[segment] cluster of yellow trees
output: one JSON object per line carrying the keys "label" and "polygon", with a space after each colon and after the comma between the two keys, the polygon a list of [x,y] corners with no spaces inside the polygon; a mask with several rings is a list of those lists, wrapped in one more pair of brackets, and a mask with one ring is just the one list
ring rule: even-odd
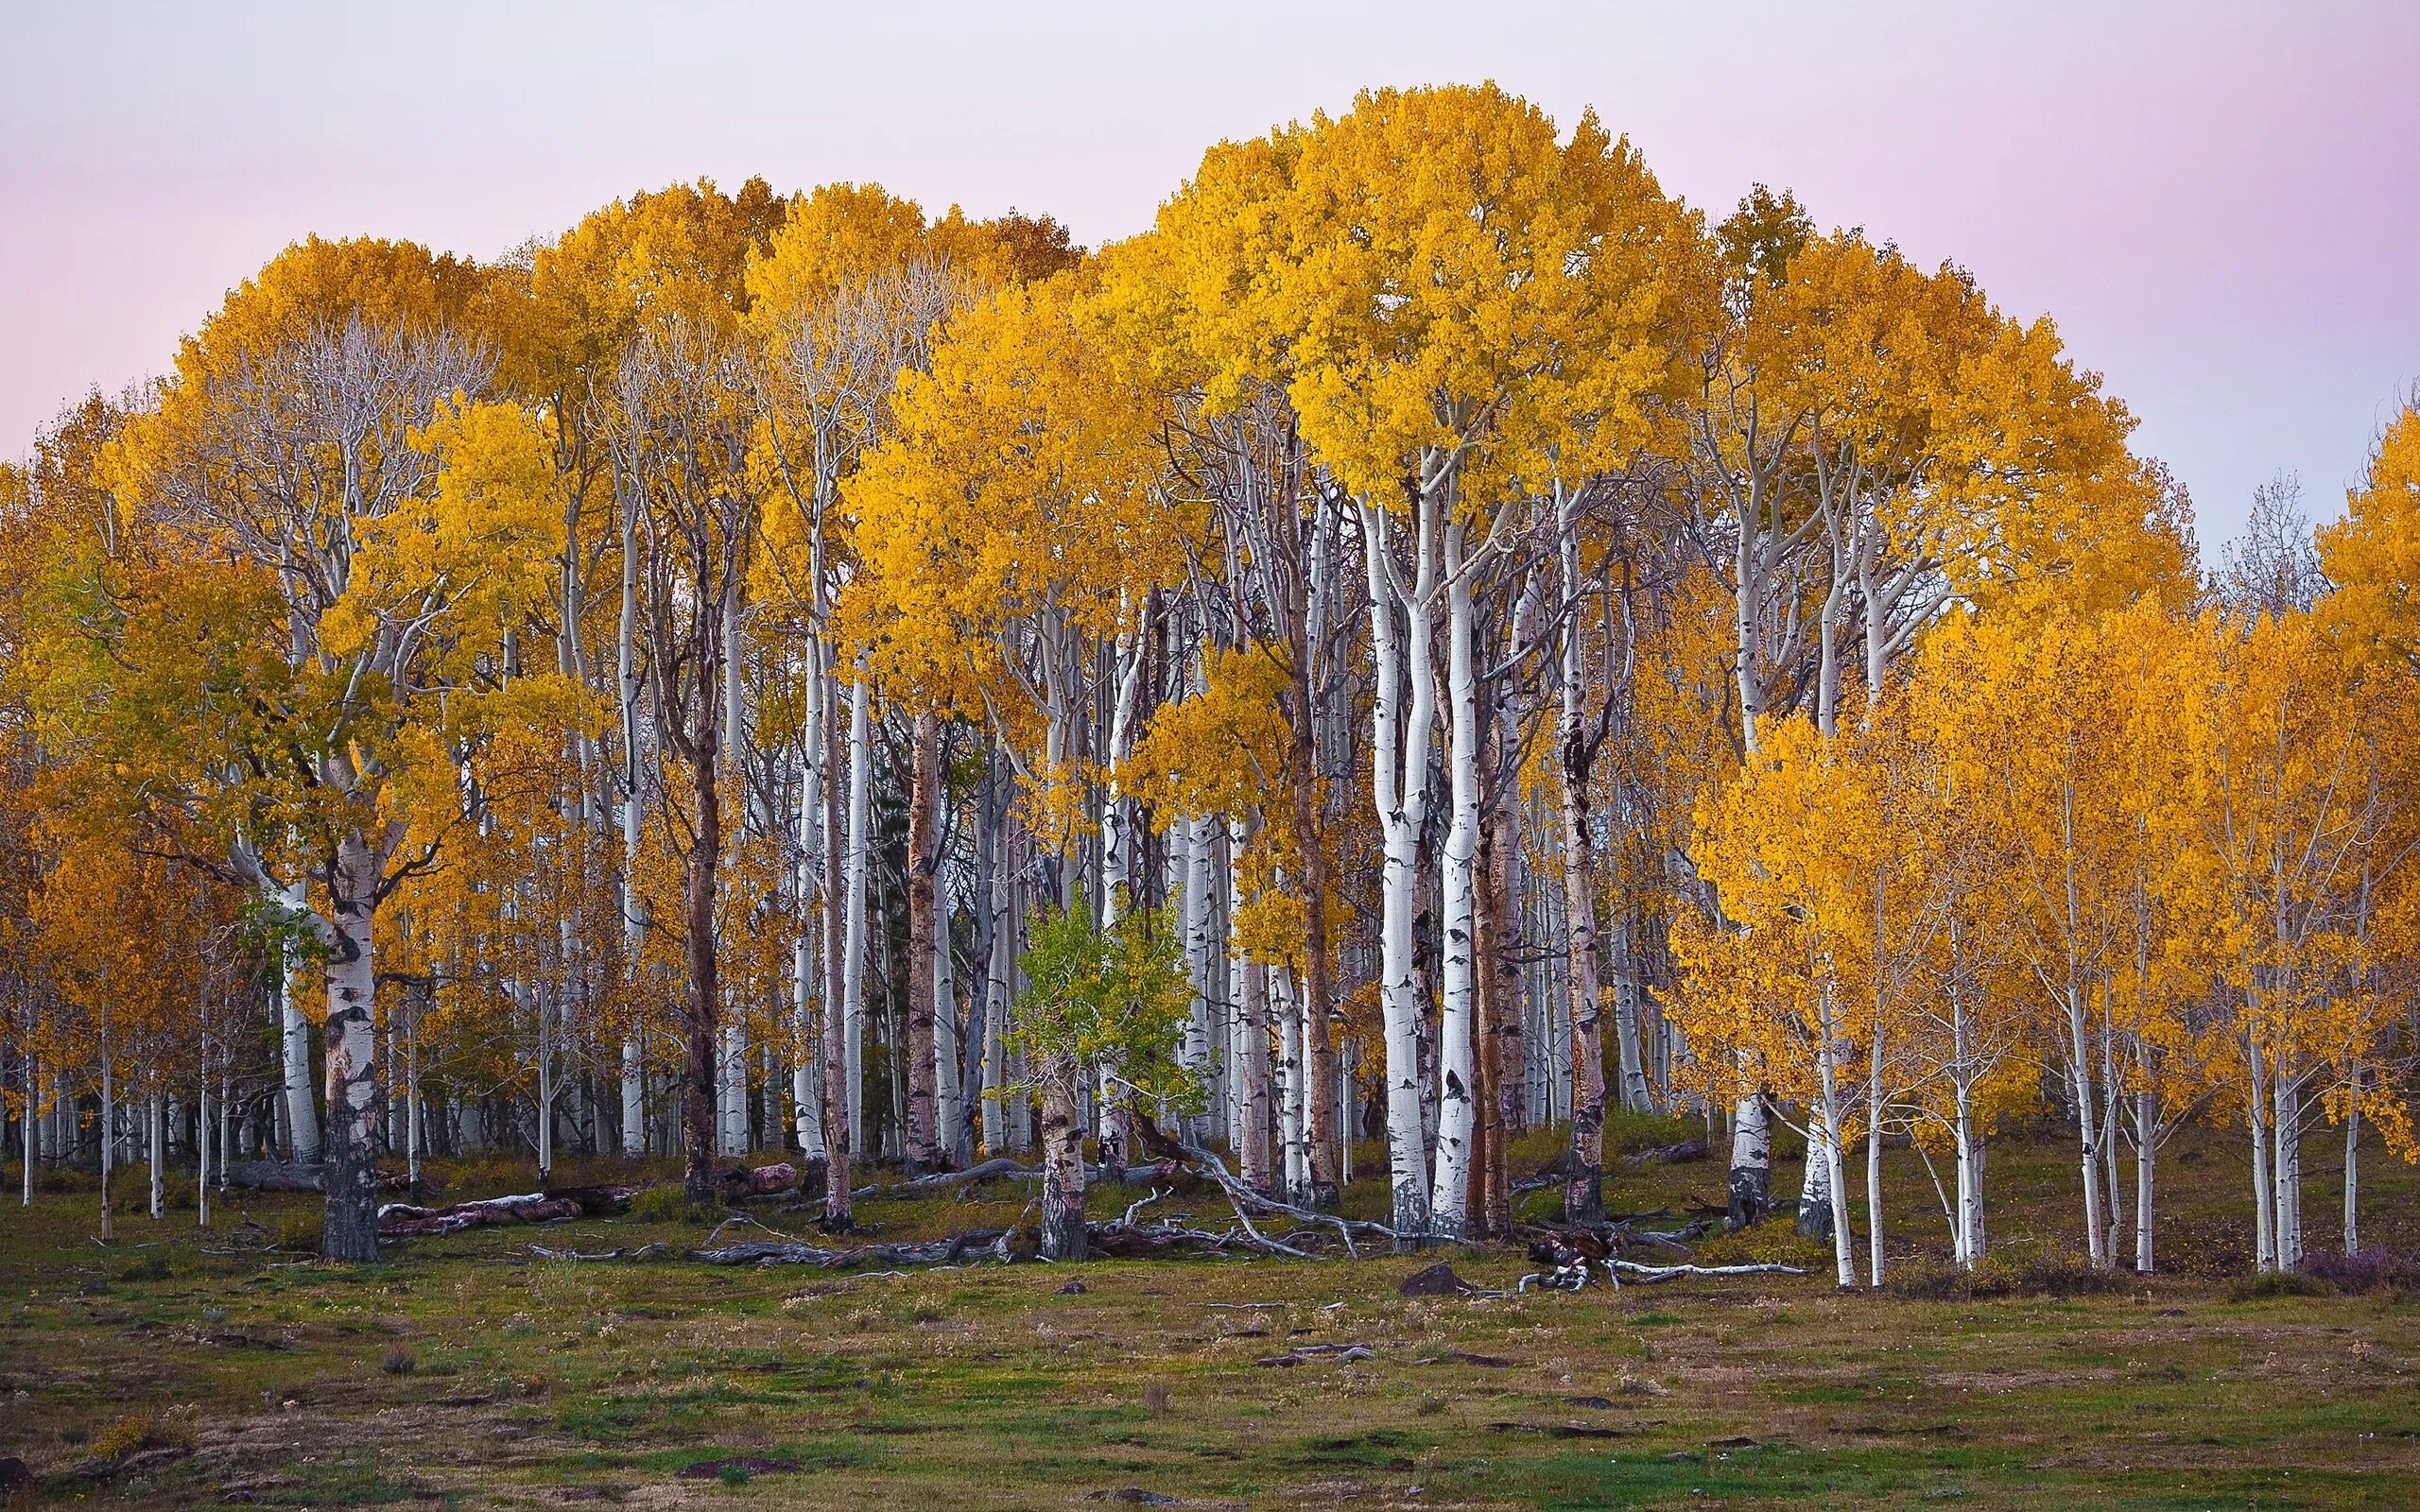
{"label": "cluster of yellow trees", "polygon": [[1333,1202],[1360,1136],[1384,1136],[1394,1228],[1406,1235],[1508,1233],[1512,1133],[1567,1125],[1566,1209],[1596,1212],[1608,1104],[1728,1118],[1736,1215],[1764,1215],[1774,1114],[1810,1137],[1802,1221],[1832,1231],[1852,1280],[1845,1152],[1904,1136],[1956,1168],[1944,1195],[1961,1258],[1981,1252],[1984,1144],[1999,1118],[2054,1108],[2079,1131],[2089,1246],[2109,1260],[2121,1143],[2136,1148],[2136,1263],[2151,1265],[2154,1156],[2187,1120],[2248,1122],[2264,1263],[2299,1259],[2299,1134],[2322,1116],[2356,1134],[2363,1120],[2407,1148],[2413,683],[2420,420],[2399,421],[2319,560],[2288,528],[2206,586],[2196,575],[2187,505],[2048,323],[2009,319],[1954,266],[1930,270],[1759,188],[1718,225],[1665,194],[1628,144],[1487,87],[1374,92],[1348,112],[1214,148],[1144,234],[1087,254],[1048,218],[934,216],[874,187],[679,186],[608,206],[549,244],[483,266],[381,241],[299,244],[229,296],[156,385],[71,409],[0,482],[8,1091],[26,1162],[129,1153],[197,1160],[205,1188],[251,1157],[309,1166],[328,1192],[327,1254],[375,1254],[377,1162],[485,1149],[678,1152],[700,1196],[724,1157],[786,1144],[821,1170],[828,1223],[846,1225],[854,1160],[934,1168],[1041,1145],[1046,1253],[1081,1254],[1085,1157],[1222,1143],[1248,1183],[1299,1202]]}

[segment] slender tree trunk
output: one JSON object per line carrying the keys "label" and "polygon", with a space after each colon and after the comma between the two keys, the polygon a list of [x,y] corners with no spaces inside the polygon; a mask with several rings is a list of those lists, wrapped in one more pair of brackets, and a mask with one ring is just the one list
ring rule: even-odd
{"label": "slender tree trunk", "polygon": [[842,1011],[845,1034],[842,1057],[850,1149],[855,1151],[865,1147],[862,1061],[865,1021],[865,977],[867,944],[867,895],[871,837],[871,757],[869,689],[861,675],[850,684],[848,747],[848,817]]}
{"label": "slender tree trunk", "polygon": [[[282,1048],[290,1160],[299,1166],[320,1164],[321,1155],[319,1123],[313,1094],[308,1018],[296,990],[295,978],[301,965],[290,944],[279,950],[279,994],[283,1030]],[[305,915],[304,887],[299,883],[287,885],[281,897],[287,919],[299,922]]]}
{"label": "slender tree trunk", "polygon": [[148,1216],[153,1222],[161,1219],[164,1212],[164,1178],[166,1123],[164,1094],[155,1091],[146,1102]]}
{"label": "slender tree trunk", "polygon": [[[1818,1045],[1819,1108],[1822,1140],[1832,1218],[1832,1236],[1838,1285],[1844,1289],[1856,1285],[1852,1230],[1850,1227],[1841,1156],[1842,1131],[1838,1101],[1835,1031],[1826,1010]],[[1810,1138],[1810,1160],[1814,1156],[1814,1141]]]}
{"label": "slender tree trunk", "polygon": [[2081,984],[2070,975],[2066,996],[2069,1057],[2080,1141],[2087,1246],[2090,1262],[2096,1269],[2107,1268],[2110,1263],[2103,1222],[2104,1208],[2100,1187],[2100,1164],[2096,1136],[2097,1119]]}
{"label": "slender tree trunk", "polygon": [[2266,1108],[2269,1092],[2257,1041],[2246,1044],[2247,1100],[2245,1111],[2252,1150],[2251,1172],[2255,1196],[2256,1236],[2256,1268],[2262,1273],[2279,1269],[2275,1225],[2274,1192],[2270,1166],[2269,1121]]}
{"label": "slender tree trunk", "polygon": [[2344,1166],[2342,1213],[2342,1253],[2348,1257],[2360,1254],[2359,1200],[2359,1146],[2361,1116],[2360,1108],[2363,1070],[2357,1064],[2352,1072],[2344,1125]]}
{"label": "slender tree trunk", "polygon": [[2273,1076],[2275,1110],[2272,1130],[2275,1152],[2272,1177],[2276,1200],[2275,1244],[2277,1267],[2282,1271],[2299,1270],[2304,1260],[2300,1160],[2301,1077],[2288,1074],[2280,1065]]}
{"label": "slender tree trunk", "polygon": [[1319,711],[1313,699],[1311,626],[1298,637],[1290,667],[1294,707],[1288,754],[1288,776],[1292,790],[1289,819],[1304,899],[1305,935],[1299,1033],[1303,1127],[1300,1143],[1308,1167],[1296,1180],[1298,1193],[1316,1207],[1333,1208],[1340,1196],[1334,1145],[1337,1137],[1336,1057],[1329,1031],[1329,1012],[1333,995],[1327,905],[1329,868],[1322,830],[1317,765]]}
{"label": "slender tree trunk", "polygon": [[684,1190],[689,1202],[703,1208],[719,1197],[717,1176],[721,996],[716,932],[722,825],[717,780],[718,746],[709,722],[691,767],[696,828],[684,867],[683,924],[689,996],[684,1017],[682,1116]]}
{"label": "slender tree trunk", "polygon": [[[1388,519],[1381,507],[1362,507],[1371,601],[1372,642],[1375,679],[1372,718],[1374,799],[1385,843],[1380,931],[1380,976],[1393,1228],[1404,1236],[1426,1236],[1431,1229],[1429,1177],[1420,1069],[1420,1049],[1426,1004],[1415,975],[1415,893],[1420,868],[1417,845],[1425,818],[1427,755],[1434,695],[1429,664],[1427,595],[1433,577],[1424,570],[1409,599],[1395,593],[1389,565]],[[1425,521],[1418,527],[1423,563],[1428,561],[1428,530]],[[1405,613],[1405,630],[1399,645],[1393,617],[1399,602]],[[1409,713],[1398,705],[1409,683]]]}
{"label": "slender tree trunk", "polygon": [[1474,1001],[1478,975],[1475,884],[1479,833],[1478,713],[1474,663],[1472,591],[1459,550],[1462,526],[1449,522],[1445,527],[1444,568],[1446,572],[1449,755],[1447,768],[1450,821],[1439,865],[1443,945],[1435,1175],[1431,1205],[1433,1231],[1443,1237],[1461,1237],[1471,1226],[1467,1205],[1475,1150],[1478,1058]]}
{"label": "slender tree trunk", "polygon": [[117,1138],[115,1090],[108,1029],[105,1021],[101,1040],[101,1098],[99,1133],[100,1184],[99,1238],[104,1245],[114,1241],[112,1177],[114,1173]]}
{"label": "slender tree trunk", "polygon": [[2136,1184],[2135,1221],[2135,1270],[2146,1276],[2154,1272],[2154,1208],[2156,1158],[2159,1140],[2156,1097],[2152,1091],[2145,1087],[2135,1093]]}
{"label": "slender tree trunk", "polygon": [[936,874],[941,859],[937,832],[939,799],[939,718],[926,711],[915,716],[912,734],[912,765],[907,832],[908,940],[907,1020],[907,1150],[908,1166],[916,1173],[944,1168],[949,1160],[940,1140],[936,1113],[935,1006]]}

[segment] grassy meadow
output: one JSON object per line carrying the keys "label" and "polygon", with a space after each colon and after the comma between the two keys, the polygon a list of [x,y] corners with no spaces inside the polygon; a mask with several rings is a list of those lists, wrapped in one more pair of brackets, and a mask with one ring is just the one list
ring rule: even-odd
{"label": "grassy meadow", "polygon": [[[39,1482],[17,1501],[147,1506],[1043,1508],[1128,1504],[1216,1507],[2405,1507],[2420,1503],[2420,1296],[2250,1285],[2240,1136],[2197,1134],[2167,1162],[2162,1276],[2093,1281],[2066,1254],[2077,1228],[2070,1147],[2047,1131],[1995,1145],[1990,1175],[1996,1262],[1981,1287],[1945,1285],[1944,1226],[1913,1153],[1892,1152],[1890,1246],[1904,1281],[1880,1295],[1842,1294],[1787,1222],[1694,1245],[1699,1260],[1792,1259],[1816,1271],[1524,1295],[1406,1298],[1398,1280],[1439,1257],[981,1264],[910,1273],[705,1266],[683,1259],[718,1219],[643,1201],[642,1213],[398,1243],[380,1265],[334,1269],[306,1259],[317,1199],[236,1194],[209,1232],[196,1229],[187,1185],[165,1220],[143,1217],[141,1170],[122,1177],[115,1245],[96,1244],[97,1195],[88,1178],[54,1177],[31,1210],[0,1212],[0,1455],[21,1456]],[[954,1195],[860,1205],[873,1239],[901,1240],[1014,1222],[1026,1193],[1006,1182]],[[1718,1161],[1625,1168],[1609,1181],[1608,1210],[1675,1230],[1721,1197]],[[2366,1151],[2364,1233],[2405,1252],[2420,1246],[2420,1180]],[[528,1170],[496,1162],[439,1168],[449,1200],[529,1188]],[[2315,1249],[2327,1246],[2340,1199],[2329,1149],[2314,1143],[2307,1200]],[[1446,1252],[1468,1280],[1509,1293],[1529,1266],[1514,1250]],[[1223,1230],[1231,1221],[1215,1193],[1180,1190],[1150,1210]],[[593,1252],[654,1245],[661,1259],[573,1262],[534,1257],[530,1246]],[[812,1214],[755,1205],[760,1224],[812,1240]],[[1111,1219],[1145,1191],[1099,1189],[1094,1211]],[[1621,1131],[1638,1148],[1686,1130],[1645,1123]],[[1375,1213],[1384,1189],[1358,1181],[1346,1207]],[[1520,1150],[1532,1169],[1554,1146],[1534,1136]]]}

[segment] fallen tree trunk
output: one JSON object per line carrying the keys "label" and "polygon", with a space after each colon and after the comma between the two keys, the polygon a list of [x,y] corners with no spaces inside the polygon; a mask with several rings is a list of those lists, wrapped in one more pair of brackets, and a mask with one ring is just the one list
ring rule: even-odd
{"label": "fallen tree trunk", "polygon": [[1625,1261],[1616,1260],[1607,1263],[1612,1269],[1637,1281],[1648,1283],[1673,1280],[1685,1276],[1720,1277],[1763,1274],[1804,1276],[1809,1274],[1806,1268],[1774,1263],[1748,1263],[1706,1266],[1688,1264],[1655,1266]]}
{"label": "fallen tree trunk", "polygon": [[454,1233],[473,1228],[550,1221],[583,1216],[583,1205],[568,1197],[531,1193],[457,1204],[441,1210],[391,1203],[378,1210],[379,1233],[382,1238],[418,1237]]}

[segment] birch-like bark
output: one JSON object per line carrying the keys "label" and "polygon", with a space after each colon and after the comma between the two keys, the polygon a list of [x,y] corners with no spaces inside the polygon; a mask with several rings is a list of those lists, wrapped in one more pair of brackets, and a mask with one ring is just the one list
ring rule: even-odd
{"label": "birch-like bark", "polygon": [[[616,634],[616,680],[623,745],[619,815],[623,853],[620,884],[625,982],[636,982],[640,971],[647,927],[646,907],[635,885],[641,848],[642,825],[639,739],[641,682],[637,661],[639,555],[636,503],[625,494],[620,511],[621,594]],[[634,1158],[644,1155],[647,1142],[644,1065],[641,1041],[635,1026],[623,1037],[620,1058],[621,1127],[624,1155]]]}
{"label": "birch-like bark", "polygon": [[844,1034],[841,1063],[845,1079],[845,1103],[851,1150],[864,1148],[862,1070],[865,1008],[864,995],[867,939],[867,893],[871,835],[871,758],[869,690],[861,672],[850,685],[848,748],[848,822],[845,879],[845,937],[843,949],[842,1015]]}
{"label": "birch-like bark", "polygon": [[147,1136],[148,1217],[155,1222],[164,1216],[164,1179],[166,1122],[164,1094],[155,1091],[147,1099],[146,1108]]}
{"label": "birch-like bark", "polygon": [[[1434,685],[1430,662],[1430,609],[1436,578],[1434,532],[1425,511],[1415,522],[1415,577],[1408,592],[1398,592],[1386,510],[1364,503],[1361,513],[1371,601],[1372,653],[1375,678],[1372,711],[1374,801],[1384,843],[1380,935],[1380,980],[1393,1228],[1407,1236],[1426,1235],[1431,1228],[1430,1191],[1420,1069],[1421,1026],[1426,1009],[1415,975],[1415,899],[1419,871],[1418,839],[1426,819],[1428,745],[1434,719]],[[1400,640],[1395,627],[1398,610],[1404,623]]]}
{"label": "birch-like bark", "polygon": [[1727,1227],[1736,1231],[1762,1221],[1769,1206],[1771,1148],[1770,1115],[1761,1091],[1741,1099],[1734,1109],[1728,1176]]}
{"label": "birch-like bark", "polygon": [[356,832],[343,835],[326,877],[331,906],[322,930],[328,1001],[325,1035],[326,1093],[329,1132],[321,1258],[340,1262],[371,1262],[377,1258],[375,1143],[380,1123],[374,1038],[375,976],[372,913],[383,870],[384,856]]}
{"label": "birch-like bark", "polygon": [[2280,1065],[2273,1077],[2274,1114],[2271,1125],[2275,1156],[2271,1176],[2276,1205],[2274,1234],[2276,1267],[2283,1272],[2299,1270],[2304,1261],[2300,1163],[2301,1074],[2288,1074]]}
{"label": "birch-like bark", "polygon": [[2082,985],[2071,969],[2065,994],[2069,1044],[2068,1052],[2080,1142],[2088,1258],[2095,1268],[2106,1268],[2109,1263],[2100,1188],[2100,1164],[2096,1135],[2097,1119],[2086,1035],[2085,1012]]}
{"label": "birch-like bark", "polygon": [[946,887],[937,897],[933,948],[933,1008],[935,1033],[933,1054],[936,1097],[937,1137],[946,1162],[958,1163],[964,1147],[964,1120],[960,1035],[955,981],[950,899]]}
{"label": "birch-like bark", "polygon": [[2360,1252],[2359,1214],[2359,1146],[2361,1117],[2360,1103],[2363,1070],[2357,1062],[2351,1073],[2344,1124],[2344,1172],[2342,1193],[2342,1253],[2349,1257]]}
{"label": "birch-like bark", "polygon": [[[308,1017],[296,990],[295,978],[302,965],[296,951],[288,944],[280,946],[278,970],[282,1030],[282,1054],[289,1159],[299,1166],[318,1165],[322,1156],[312,1082]],[[303,885],[298,882],[284,887],[279,899],[286,920],[297,925],[307,916]]]}
{"label": "birch-like bark", "polygon": [[1474,667],[1474,614],[1470,577],[1462,558],[1462,525],[1450,521],[1442,527],[1446,616],[1449,824],[1438,868],[1443,936],[1434,1183],[1430,1201],[1432,1232],[1446,1238],[1461,1237],[1469,1224],[1468,1204],[1475,1120],[1474,1007],[1476,956],[1474,885],[1479,821],[1478,699]]}
{"label": "birch-like bark", "polygon": [[2159,1135],[2156,1096],[2146,1087],[2135,1093],[2136,1186],[2135,1202],[2135,1271],[2146,1276],[2154,1272],[2154,1223],[2155,1168]]}

